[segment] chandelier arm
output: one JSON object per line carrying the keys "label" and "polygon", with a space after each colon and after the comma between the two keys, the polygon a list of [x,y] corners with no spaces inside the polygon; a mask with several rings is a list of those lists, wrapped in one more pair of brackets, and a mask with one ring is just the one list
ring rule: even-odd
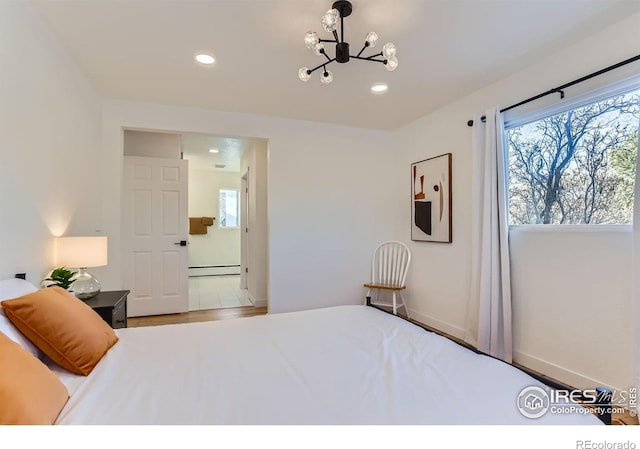
{"label": "chandelier arm", "polygon": [[381,55],[375,55],[368,57],[350,56],[350,58],[358,59],[361,60],[377,62],[385,63],[387,62],[386,58],[385,60],[373,59],[375,57]]}
{"label": "chandelier arm", "polygon": [[335,59],[334,57],[327,62],[325,62],[312,69],[308,70],[307,73],[310,74],[319,69],[320,68],[324,67],[329,64],[336,60]]}
{"label": "chandelier arm", "polygon": [[[335,0],[330,11],[322,17],[322,24],[325,31],[331,30],[333,39],[322,39],[314,32],[308,32],[305,36],[305,44],[314,50],[317,55],[324,55],[326,61],[311,69],[304,67],[299,70],[299,77],[301,81],[308,81],[312,73],[322,68],[323,72],[322,84],[331,84],[334,75],[327,70],[327,66],[335,61],[341,64],[349,62],[350,58],[383,63],[389,72],[395,70],[398,63],[395,57],[395,46],[390,43],[385,45],[382,52],[367,56],[362,55],[367,48],[374,46],[378,39],[377,33],[371,32],[367,35],[362,48],[355,56],[350,54],[349,43],[345,41],[344,18],[350,15],[352,11],[352,3],[348,0]],[[323,45],[318,43],[330,43],[335,44],[335,57],[331,58],[327,53]],[[340,18],[340,24],[336,24],[338,14]],[[386,52],[392,57],[386,58],[384,54]],[[336,29],[340,26],[340,32]]]}
{"label": "chandelier arm", "polygon": [[357,57],[361,57],[360,56],[364,51],[364,50],[370,46],[369,42],[365,41],[365,43],[363,47],[357,55]]}

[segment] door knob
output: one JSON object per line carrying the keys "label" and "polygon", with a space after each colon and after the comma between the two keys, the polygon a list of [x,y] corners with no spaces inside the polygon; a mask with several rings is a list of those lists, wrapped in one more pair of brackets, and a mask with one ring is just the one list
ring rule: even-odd
{"label": "door knob", "polygon": [[173,243],[175,244],[173,245],[186,246],[187,246],[187,242],[186,240],[182,240],[178,242]]}

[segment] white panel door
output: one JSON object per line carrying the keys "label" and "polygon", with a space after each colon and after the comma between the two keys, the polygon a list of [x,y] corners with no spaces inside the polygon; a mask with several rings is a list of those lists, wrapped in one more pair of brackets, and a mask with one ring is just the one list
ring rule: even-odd
{"label": "white panel door", "polygon": [[186,243],[188,239],[188,203],[187,160],[124,156],[122,244],[124,288],[130,290],[127,306],[129,316],[155,315],[184,312],[188,311],[188,264]]}

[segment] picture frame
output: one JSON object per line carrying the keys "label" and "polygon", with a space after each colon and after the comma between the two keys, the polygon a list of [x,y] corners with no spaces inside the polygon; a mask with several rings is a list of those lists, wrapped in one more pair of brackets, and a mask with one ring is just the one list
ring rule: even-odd
{"label": "picture frame", "polygon": [[411,241],[446,243],[452,243],[452,153],[447,153],[417,162],[411,164]]}

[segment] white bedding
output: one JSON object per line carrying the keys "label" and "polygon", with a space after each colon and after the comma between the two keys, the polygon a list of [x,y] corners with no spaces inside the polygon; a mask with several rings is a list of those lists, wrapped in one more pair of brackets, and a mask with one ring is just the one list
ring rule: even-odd
{"label": "white bedding", "polygon": [[548,414],[537,420],[522,417],[516,406],[517,395],[526,386],[541,384],[522,372],[502,362],[476,354],[450,341],[397,318],[366,306],[343,306],[317,310],[222,321],[117,330],[120,340],[106,355],[88,377],[71,375],[60,369],[55,370],[69,389],[71,398],[57,419],[58,424],[510,424],[600,424],[599,420],[591,414],[558,415]]}

